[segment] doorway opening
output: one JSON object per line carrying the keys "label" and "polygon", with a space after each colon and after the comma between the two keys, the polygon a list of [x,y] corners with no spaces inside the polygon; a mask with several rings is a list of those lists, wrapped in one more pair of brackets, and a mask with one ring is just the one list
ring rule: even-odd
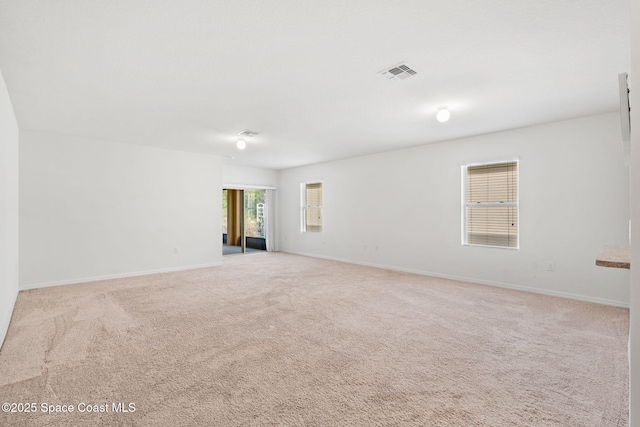
{"label": "doorway opening", "polygon": [[223,255],[237,254],[262,251],[266,251],[266,225],[265,220],[266,190],[256,189],[223,189],[222,202],[222,225]]}

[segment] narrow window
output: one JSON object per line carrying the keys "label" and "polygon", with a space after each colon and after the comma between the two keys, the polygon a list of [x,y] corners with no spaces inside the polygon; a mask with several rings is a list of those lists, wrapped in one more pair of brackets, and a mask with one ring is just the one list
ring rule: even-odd
{"label": "narrow window", "polygon": [[499,163],[463,166],[463,244],[498,247],[519,248],[518,217],[519,204],[518,187],[518,161],[513,161]]}
{"label": "narrow window", "polygon": [[301,232],[322,232],[322,183],[318,182],[314,182],[312,183],[305,183],[301,184]]}

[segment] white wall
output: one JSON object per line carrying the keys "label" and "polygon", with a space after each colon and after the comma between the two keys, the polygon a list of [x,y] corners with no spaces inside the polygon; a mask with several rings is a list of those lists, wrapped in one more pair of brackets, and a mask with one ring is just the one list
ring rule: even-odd
{"label": "white wall", "polygon": [[19,130],[2,73],[0,71],[0,347],[3,342],[8,328],[18,292],[18,176]]}
{"label": "white wall", "polygon": [[[618,115],[613,113],[368,156],[280,171],[279,186],[279,249],[284,251],[504,286],[512,287],[624,306],[629,304],[629,271],[595,267],[595,257],[604,244],[628,244],[628,169],[624,165]],[[520,158],[520,250],[461,246],[461,166],[470,163],[506,160]],[[323,233],[300,233],[299,228],[300,182],[319,179],[323,181],[324,229]],[[555,262],[555,271],[547,271],[548,262]]]}
{"label": "white wall", "polygon": [[220,264],[222,260],[219,232],[221,211],[221,190],[222,171],[220,158],[211,156],[44,133],[22,131],[20,138],[20,287],[27,288],[146,273]]}
{"label": "white wall", "polygon": [[229,186],[235,187],[236,186],[243,187],[247,186],[264,187],[276,187],[278,180],[278,173],[276,170],[259,168],[244,167],[224,164],[222,168],[223,172],[223,184]]}
{"label": "white wall", "polygon": [[640,427],[640,0],[631,0],[631,61],[630,84],[631,124],[631,190],[630,194],[631,204],[632,234],[631,246],[632,250],[630,290],[631,297],[630,320],[630,383],[631,387],[630,410],[630,427]]}

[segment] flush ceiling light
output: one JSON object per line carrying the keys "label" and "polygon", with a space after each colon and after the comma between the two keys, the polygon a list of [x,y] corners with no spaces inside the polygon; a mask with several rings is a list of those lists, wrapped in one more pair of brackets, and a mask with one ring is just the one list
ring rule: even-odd
{"label": "flush ceiling light", "polygon": [[436,118],[438,121],[443,123],[449,120],[451,115],[449,110],[445,107],[441,107],[438,111],[436,115]]}
{"label": "flush ceiling light", "polygon": [[236,145],[238,149],[242,150],[246,148],[246,142],[242,139],[238,139],[237,143]]}

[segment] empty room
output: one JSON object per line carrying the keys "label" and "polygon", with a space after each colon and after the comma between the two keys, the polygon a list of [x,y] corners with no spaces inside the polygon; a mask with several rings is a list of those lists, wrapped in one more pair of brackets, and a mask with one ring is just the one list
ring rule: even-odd
{"label": "empty room", "polygon": [[640,0],[520,0],[367,2],[363,1],[218,0],[0,1],[0,426],[640,426],[640,277],[634,264],[640,263],[640,116],[634,108],[634,93],[640,90]]}

